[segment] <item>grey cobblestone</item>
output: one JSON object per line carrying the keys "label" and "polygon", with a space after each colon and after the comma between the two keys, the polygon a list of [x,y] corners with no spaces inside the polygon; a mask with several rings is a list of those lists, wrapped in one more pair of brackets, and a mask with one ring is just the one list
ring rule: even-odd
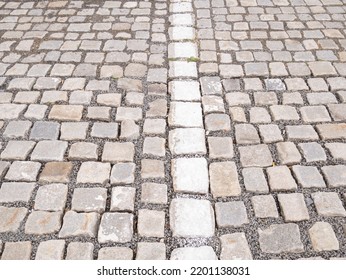
{"label": "grey cobblestone", "polygon": [[0,251],[3,259],[146,259],[340,259],[345,258],[344,220],[345,216],[346,156],[346,67],[345,0],[299,1],[270,0],[136,1],[61,1],[1,1],[0,6]]}

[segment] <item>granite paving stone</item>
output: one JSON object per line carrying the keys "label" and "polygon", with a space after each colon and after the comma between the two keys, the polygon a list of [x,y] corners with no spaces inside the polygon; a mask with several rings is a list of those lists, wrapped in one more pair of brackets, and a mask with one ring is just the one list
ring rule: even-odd
{"label": "granite paving stone", "polygon": [[345,0],[258,0],[84,1],[67,0],[37,1],[0,1],[0,254],[1,259],[198,260],[289,259],[344,259],[346,183],[346,63]]}

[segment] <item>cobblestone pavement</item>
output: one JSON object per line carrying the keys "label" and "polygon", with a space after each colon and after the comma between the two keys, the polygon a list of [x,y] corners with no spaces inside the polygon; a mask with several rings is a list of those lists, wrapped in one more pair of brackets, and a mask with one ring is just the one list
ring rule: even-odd
{"label": "cobblestone pavement", "polygon": [[0,180],[0,259],[255,259],[346,258],[346,0],[242,0],[132,1],[65,0],[61,1],[0,1]]}

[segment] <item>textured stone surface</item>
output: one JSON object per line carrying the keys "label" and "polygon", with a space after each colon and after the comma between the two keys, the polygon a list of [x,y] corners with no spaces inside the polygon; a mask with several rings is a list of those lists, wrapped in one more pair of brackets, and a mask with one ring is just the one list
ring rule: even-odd
{"label": "textured stone surface", "polygon": [[174,249],[171,254],[171,260],[217,260],[217,257],[212,247],[208,246],[201,246],[199,247],[186,247]]}
{"label": "textured stone surface", "polygon": [[[345,0],[300,1],[269,0],[137,1],[88,1],[60,0],[56,1],[0,1],[0,206],[6,213],[0,217],[1,232],[0,253],[12,254],[6,246],[14,241],[13,258],[20,257],[21,242],[33,242],[23,247],[23,254],[31,258],[76,259],[250,259],[299,259],[310,258],[343,259],[346,173],[346,65]],[[327,222],[332,227],[339,249],[315,251],[308,230],[317,222]],[[270,231],[271,226],[280,228],[267,240],[257,230]],[[290,223],[296,223],[302,236],[299,244],[296,230],[290,230]],[[184,199],[189,201],[186,207],[169,207]],[[59,238],[59,231],[67,226],[70,234]],[[96,226],[88,229],[88,223],[95,220]],[[40,243],[49,248],[37,250]],[[170,228],[176,221],[180,227]],[[106,221],[107,214],[114,218]]]}
{"label": "textured stone surface", "polygon": [[98,236],[98,241],[101,243],[112,242],[116,242],[123,243],[130,242],[133,236],[133,215],[126,213],[106,213],[102,215],[101,223],[99,227]]}
{"label": "textured stone surface", "polygon": [[265,229],[258,229],[259,235],[259,241],[261,250],[266,253],[273,253],[275,254],[288,252],[297,253],[304,251],[304,247],[301,241],[300,233],[299,228],[296,224],[289,223],[287,224],[278,225],[274,224]]}
{"label": "textured stone surface", "polygon": [[223,260],[250,260],[252,259],[252,255],[245,235],[243,232],[236,232],[238,233],[228,234],[223,235],[220,237],[221,243],[221,252],[220,259]]}
{"label": "textured stone surface", "polygon": [[332,227],[329,223],[325,222],[317,222],[309,229],[309,233],[312,245],[315,251],[327,251],[338,250],[339,248],[339,244]]}
{"label": "textured stone surface", "polygon": [[237,196],[241,195],[241,191],[240,187],[235,163],[233,162],[219,162],[210,164],[209,170],[210,174],[210,186],[211,192],[214,197]]}
{"label": "textured stone surface", "polygon": [[172,169],[173,187],[176,192],[199,193],[207,193],[209,189],[209,183],[207,161],[203,158],[180,158],[172,160]]}
{"label": "textured stone surface", "polygon": [[[214,213],[213,209],[209,201],[203,200],[199,200],[182,198],[178,198],[172,200],[170,207],[170,226],[174,236],[181,237],[210,237],[214,235],[215,226]],[[204,222],[202,223],[198,222],[202,219]]]}
{"label": "textured stone surface", "polygon": [[69,211],[65,213],[62,227],[59,233],[59,237],[62,238],[77,236],[92,237],[96,237],[98,222],[99,224],[100,215],[96,213],[78,213],[73,211]]}

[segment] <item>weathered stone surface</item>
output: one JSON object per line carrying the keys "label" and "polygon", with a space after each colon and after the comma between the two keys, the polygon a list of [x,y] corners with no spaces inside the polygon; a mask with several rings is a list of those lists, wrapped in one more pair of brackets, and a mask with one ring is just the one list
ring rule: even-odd
{"label": "weathered stone surface", "polygon": [[9,182],[5,182],[1,184],[0,193],[0,203],[23,202],[28,202],[30,199],[32,194],[35,187],[35,183],[25,183]]}
{"label": "weathered stone surface", "polygon": [[110,177],[111,184],[120,185],[133,183],[134,181],[135,164],[133,163],[118,163],[113,166]]}
{"label": "weathered stone surface", "polygon": [[260,168],[254,167],[248,167],[250,168],[245,168],[242,170],[242,174],[244,179],[244,183],[245,187],[248,192],[261,193],[268,193],[269,189],[268,184],[264,175],[264,171]]}
{"label": "weathered stone surface", "polygon": [[104,247],[99,250],[98,256],[98,260],[132,260],[133,258],[133,252],[130,248],[122,247]]}
{"label": "weathered stone surface", "polygon": [[106,142],[104,146],[102,157],[102,161],[105,161],[113,163],[120,162],[129,162],[133,161],[134,157],[134,147],[133,143],[118,143]]}
{"label": "weathered stone surface", "polygon": [[217,202],[215,205],[216,219],[217,225],[219,228],[226,227],[239,227],[249,222],[247,215],[247,212],[244,203],[241,201],[233,201],[231,202]]}
{"label": "weathered stone surface", "polygon": [[36,209],[34,210],[53,211],[62,211],[64,210],[67,198],[68,187],[66,185],[62,184],[51,184],[49,185],[41,186],[38,190],[36,195],[34,208]]}
{"label": "weathered stone surface", "polygon": [[261,195],[259,196],[253,196],[251,199],[255,214],[256,218],[278,218],[279,216],[275,200],[272,195]]}
{"label": "weathered stone surface", "polygon": [[73,166],[72,163],[68,162],[48,162],[45,166],[39,177],[39,181],[43,183],[67,183],[69,182],[69,178],[72,171]]}
{"label": "weathered stone surface", "polygon": [[261,144],[260,145],[256,145],[243,147],[239,147],[240,159],[241,163],[243,167],[261,167],[272,166],[273,162],[273,160],[269,149],[267,145]]}
{"label": "weathered stone surface", "polygon": [[297,190],[297,185],[294,179],[291,174],[290,169],[286,166],[274,166],[268,168],[267,171],[268,176],[269,180],[269,185],[271,190],[274,191]]}
{"label": "weathered stone surface", "polygon": [[135,198],[136,193],[136,189],[132,187],[124,187],[118,186],[120,187],[116,187],[112,188],[111,203],[110,210],[113,211],[128,211],[133,212],[134,210]]}
{"label": "weathered stone surface", "polygon": [[199,247],[186,247],[174,249],[171,254],[170,260],[216,260],[218,259],[212,247],[208,246],[201,246]]}
{"label": "weathered stone surface", "polygon": [[337,193],[331,192],[317,192],[311,194],[318,214],[322,216],[329,217],[345,217],[346,215],[346,211],[342,204],[342,202],[339,197]]}
{"label": "weathered stone surface", "polygon": [[318,252],[323,251],[328,251],[339,250],[339,243],[335,235],[334,231],[332,227],[329,223],[325,222],[317,222],[309,229],[309,233],[312,245],[314,250]]}
{"label": "weathered stone surface", "polygon": [[11,232],[16,233],[19,229],[20,225],[24,219],[28,211],[26,208],[22,207],[14,208],[16,207],[8,207],[0,206],[0,232],[3,233],[7,232]]}
{"label": "weathered stone surface", "polygon": [[72,211],[68,211],[64,216],[63,224],[61,229],[59,233],[59,237],[62,238],[78,236],[91,237],[96,237],[97,231],[97,227],[99,222],[100,216],[98,213],[79,213]]}
{"label": "weathered stone surface", "polygon": [[14,162],[13,162],[6,174],[5,179],[13,181],[33,182],[36,181],[36,180],[41,164],[37,162],[25,161],[16,161]]}
{"label": "weathered stone surface", "polygon": [[161,243],[149,242],[139,242],[137,246],[137,249],[136,260],[165,260],[166,258],[166,248],[165,244]]}
{"label": "weathered stone surface", "polygon": [[67,149],[68,143],[65,141],[59,141],[51,140],[53,141],[48,140],[45,140],[38,142],[31,155],[31,160],[44,161],[42,162],[53,161],[63,161],[66,149]]}
{"label": "weathered stone surface", "polygon": [[210,174],[210,186],[211,192],[214,197],[239,196],[241,193],[236,166],[234,162],[216,162],[210,164],[209,170]]}
{"label": "weathered stone surface", "polygon": [[167,186],[163,184],[151,183],[146,183],[142,184],[141,198],[141,202],[144,203],[162,204],[166,204],[168,199],[167,196]]}
{"label": "weathered stone surface", "polygon": [[197,128],[177,128],[169,132],[169,147],[172,153],[180,155],[185,154],[206,154],[205,133],[203,129]]}
{"label": "weathered stone surface", "polygon": [[305,203],[304,196],[303,194],[297,193],[292,193],[290,194],[278,194],[278,200],[286,223],[287,222],[295,222],[300,221],[307,220],[309,219],[309,215],[308,210]]}
{"label": "weathered stone surface", "polygon": [[55,212],[37,211],[33,211],[28,217],[27,221],[25,225],[25,233],[28,234],[42,235],[43,234],[50,234],[55,233],[59,231],[61,226],[61,221],[62,213],[60,212]]}
{"label": "weathered stone surface", "polygon": [[223,260],[252,260],[252,254],[245,235],[243,232],[236,232],[238,233],[228,234],[223,235],[220,237],[221,245],[221,252],[220,259]]}
{"label": "weathered stone surface", "polygon": [[6,242],[5,244],[3,254],[2,252],[1,260],[30,260],[31,253],[32,249],[32,245],[30,241],[23,241],[21,242]]}
{"label": "weathered stone surface", "polygon": [[[214,212],[212,207],[209,201],[205,200],[199,200],[183,198],[177,198],[172,200],[170,207],[170,226],[174,236],[179,237],[210,237],[214,235],[215,227]],[[199,222],[203,219],[203,223]]]}
{"label": "weathered stone surface", "polygon": [[94,245],[91,243],[85,242],[87,243],[79,242],[70,242],[67,248],[66,259],[67,260],[91,260],[93,259],[93,255]]}
{"label": "weathered stone surface", "polygon": [[77,177],[77,183],[88,183],[101,184],[105,184],[109,181],[110,171],[111,171],[111,167],[109,163],[91,162],[83,162],[78,172]]}
{"label": "weathered stone surface", "polygon": [[286,224],[274,224],[263,230],[261,229],[258,230],[259,234],[259,241],[261,250],[266,253],[271,253],[275,254],[284,253],[298,253],[304,251],[304,247],[301,241],[301,239],[298,225],[291,223]]}
{"label": "weathered stone surface", "polygon": [[346,185],[346,166],[344,165],[331,165],[329,166],[324,166],[321,168],[324,175],[326,179],[328,186],[333,187],[342,187]]}
{"label": "weathered stone surface", "polygon": [[101,243],[114,242],[123,243],[130,242],[133,237],[133,215],[128,213],[104,213],[102,217],[98,233],[98,241]]}
{"label": "weathered stone surface", "polygon": [[164,237],[165,216],[165,212],[163,211],[150,210],[144,209],[142,209],[138,211],[138,233],[140,236],[147,237]]}
{"label": "weathered stone surface", "polygon": [[199,193],[208,193],[209,187],[208,169],[207,162],[204,158],[180,158],[176,159],[173,159],[171,164],[172,168],[173,187],[176,192]]}
{"label": "weathered stone surface", "polygon": [[107,191],[105,188],[98,188],[92,187],[94,188],[76,188],[74,191],[72,199],[72,205],[71,210],[73,210],[77,212],[93,212],[102,213],[104,212],[106,207]]}
{"label": "weathered stone surface", "polygon": [[44,241],[40,243],[37,250],[35,259],[38,260],[61,260],[63,257],[65,245],[65,241],[63,240],[47,240],[49,241]]}

